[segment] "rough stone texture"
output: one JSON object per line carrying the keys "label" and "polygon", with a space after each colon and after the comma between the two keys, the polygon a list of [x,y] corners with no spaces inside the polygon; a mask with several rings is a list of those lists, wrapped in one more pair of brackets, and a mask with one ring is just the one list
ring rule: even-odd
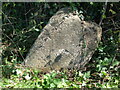
{"label": "rough stone texture", "polygon": [[98,25],[92,22],[81,21],[79,17],[76,13],[70,12],[72,11],[68,8],[64,8],[60,10],[55,14],[55,15],[51,17],[48,24],[44,27],[43,31],[38,37],[30,51],[26,58],[25,63],[25,65],[29,66],[34,67],[40,68],[49,67],[52,69],[71,68],[79,68],[84,67],[85,64],[88,63],[92,56],[95,50],[98,45],[99,40],[100,41],[102,30]]}

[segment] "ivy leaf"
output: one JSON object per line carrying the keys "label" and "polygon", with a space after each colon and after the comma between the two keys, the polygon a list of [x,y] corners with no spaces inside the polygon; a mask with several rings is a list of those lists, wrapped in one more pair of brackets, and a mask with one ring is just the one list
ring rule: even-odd
{"label": "ivy leaf", "polygon": [[116,14],[116,12],[111,9],[108,11],[112,13],[112,14]]}
{"label": "ivy leaf", "polygon": [[90,71],[89,71],[85,73],[83,77],[84,79],[88,79],[90,76]]}
{"label": "ivy leaf", "polygon": [[102,15],[102,18],[105,19],[106,17],[106,15]]}

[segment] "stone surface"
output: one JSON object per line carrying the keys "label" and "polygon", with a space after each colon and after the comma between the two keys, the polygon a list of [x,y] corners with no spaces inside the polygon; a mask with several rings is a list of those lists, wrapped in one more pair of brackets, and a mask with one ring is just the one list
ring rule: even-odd
{"label": "stone surface", "polygon": [[55,15],[51,17],[48,24],[44,27],[43,31],[38,37],[31,49],[25,60],[25,65],[27,66],[41,68],[48,67],[52,69],[71,68],[76,68],[78,69],[85,66],[86,63],[88,63],[92,56],[95,50],[96,49],[101,38],[102,29],[96,24],[92,22],[82,21],[80,19],[78,15],[78,14],[73,13],[70,8],[64,8],[60,10],[59,10]]}

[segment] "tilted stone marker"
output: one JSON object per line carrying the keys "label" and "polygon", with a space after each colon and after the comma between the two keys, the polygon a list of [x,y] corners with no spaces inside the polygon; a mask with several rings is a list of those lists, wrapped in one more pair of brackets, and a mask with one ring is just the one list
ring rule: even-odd
{"label": "tilted stone marker", "polygon": [[78,15],[72,12],[71,12],[70,8],[64,8],[60,10],[59,10],[55,15],[51,17],[48,24],[44,27],[43,31],[38,37],[30,51],[25,60],[25,65],[27,66],[39,68],[50,68],[54,70],[55,70],[63,68],[76,68],[78,69],[83,67],[88,63],[92,56],[95,50],[96,49],[101,38],[102,29],[96,24],[92,22],[81,21],[81,20]]}

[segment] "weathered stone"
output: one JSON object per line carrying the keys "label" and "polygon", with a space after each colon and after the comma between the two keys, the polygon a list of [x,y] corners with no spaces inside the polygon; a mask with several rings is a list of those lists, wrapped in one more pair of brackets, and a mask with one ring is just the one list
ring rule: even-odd
{"label": "weathered stone", "polygon": [[82,21],[80,19],[78,15],[72,12],[71,11],[69,8],[65,8],[60,10],[55,14],[55,15],[51,17],[48,24],[44,27],[43,31],[38,37],[30,51],[26,58],[25,63],[25,65],[29,66],[34,67],[40,68],[49,67],[53,69],[68,68],[79,68],[84,67],[85,64],[88,63],[92,56],[95,50],[96,49],[101,38],[102,29],[96,24],[92,22]]}

